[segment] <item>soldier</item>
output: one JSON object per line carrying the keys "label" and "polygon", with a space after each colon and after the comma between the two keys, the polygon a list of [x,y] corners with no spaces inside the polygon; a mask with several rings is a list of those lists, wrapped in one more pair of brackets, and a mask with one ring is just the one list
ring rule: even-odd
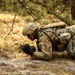
{"label": "soldier", "polygon": [[[75,25],[73,26],[62,28],[55,28],[57,27],[43,29],[37,28],[39,27],[32,22],[31,22],[27,24],[26,24],[24,28],[23,27],[23,32],[22,32],[24,36],[26,36],[30,39],[32,40],[37,39],[36,43],[38,48],[38,51],[32,51],[32,53],[30,49],[29,52],[31,52],[27,54],[32,55],[30,56],[34,59],[46,60],[50,60],[52,57],[52,52],[55,51],[61,52],[62,51],[67,50],[67,51],[69,55],[69,56],[74,57],[75,57],[75,41],[73,41],[75,37],[74,35],[75,33],[74,28],[75,30]],[[23,47],[22,49],[24,49]]]}

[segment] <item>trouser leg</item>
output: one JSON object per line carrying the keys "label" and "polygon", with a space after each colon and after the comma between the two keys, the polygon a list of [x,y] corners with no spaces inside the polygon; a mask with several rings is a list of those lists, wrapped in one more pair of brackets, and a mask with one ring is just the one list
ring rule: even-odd
{"label": "trouser leg", "polygon": [[67,52],[69,55],[71,57],[75,58],[75,46],[72,39],[71,39],[67,46]]}
{"label": "trouser leg", "polygon": [[43,60],[50,60],[52,58],[52,54],[49,56],[42,52],[34,52],[33,57],[32,55],[32,59],[36,59]]}

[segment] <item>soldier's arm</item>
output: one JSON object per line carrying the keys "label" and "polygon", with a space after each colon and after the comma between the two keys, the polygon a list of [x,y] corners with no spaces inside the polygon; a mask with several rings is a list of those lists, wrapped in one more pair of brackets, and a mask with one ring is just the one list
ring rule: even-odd
{"label": "soldier's arm", "polygon": [[33,53],[32,59],[37,59],[46,60],[50,60],[52,57],[52,45],[50,41],[46,40],[45,42],[41,42],[40,41],[39,46],[41,50],[41,52],[39,51]]}
{"label": "soldier's arm", "polygon": [[23,51],[25,53],[32,56],[33,54],[36,50],[37,49],[33,46],[28,45],[30,44],[26,44],[24,45],[20,45],[20,47]]}

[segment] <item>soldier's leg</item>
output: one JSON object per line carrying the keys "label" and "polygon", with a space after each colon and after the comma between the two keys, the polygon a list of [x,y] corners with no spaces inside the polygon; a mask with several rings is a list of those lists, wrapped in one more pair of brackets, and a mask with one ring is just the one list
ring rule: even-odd
{"label": "soldier's leg", "polygon": [[51,56],[49,56],[42,52],[34,52],[34,53],[31,59],[35,59],[44,60],[49,60],[53,57]]}
{"label": "soldier's leg", "polygon": [[71,58],[72,57],[75,58],[75,44],[74,44],[72,39],[71,39],[67,46],[67,52]]}

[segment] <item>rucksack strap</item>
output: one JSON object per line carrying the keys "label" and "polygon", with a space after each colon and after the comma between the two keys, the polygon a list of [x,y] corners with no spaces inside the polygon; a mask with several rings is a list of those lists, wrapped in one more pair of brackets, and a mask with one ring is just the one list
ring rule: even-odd
{"label": "rucksack strap", "polygon": [[50,36],[44,31],[40,29],[39,31],[43,32],[47,37],[48,35],[49,40],[52,44],[53,47],[53,42]]}

